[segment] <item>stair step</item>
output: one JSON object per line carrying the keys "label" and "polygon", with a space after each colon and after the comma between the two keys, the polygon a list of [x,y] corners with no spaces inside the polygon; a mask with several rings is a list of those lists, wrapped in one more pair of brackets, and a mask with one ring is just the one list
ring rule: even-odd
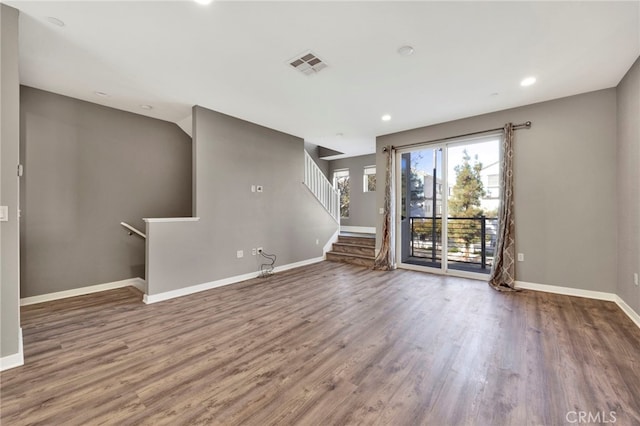
{"label": "stair step", "polygon": [[341,253],[363,255],[373,257],[375,254],[375,248],[374,246],[355,244],[338,242],[333,244],[333,251]]}
{"label": "stair step", "polygon": [[359,255],[355,254],[342,253],[331,251],[326,254],[326,259],[330,261],[334,261],[341,262],[363,266],[368,267],[373,267],[375,258],[372,256]]}
{"label": "stair step", "polygon": [[375,241],[375,236],[357,236],[347,235],[349,236],[342,235],[338,235],[338,243],[351,244],[365,246],[375,247],[376,239]]}

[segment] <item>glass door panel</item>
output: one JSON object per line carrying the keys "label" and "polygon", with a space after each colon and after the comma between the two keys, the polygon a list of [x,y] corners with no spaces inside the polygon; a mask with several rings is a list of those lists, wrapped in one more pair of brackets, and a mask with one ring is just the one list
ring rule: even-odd
{"label": "glass door panel", "polygon": [[443,194],[444,182],[442,174],[442,147],[431,147],[403,153],[400,157],[400,215],[400,236],[401,240],[400,249],[401,263],[411,264],[438,268],[442,268],[442,228]]}
{"label": "glass door panel", "polygon": [[495,138],[481,142],[469,142],[447,146],[448,171],[447,210],[447,269],[478,273],[489,273],[492,265],[497,232],[497,218],[499,203],[499,139]]}

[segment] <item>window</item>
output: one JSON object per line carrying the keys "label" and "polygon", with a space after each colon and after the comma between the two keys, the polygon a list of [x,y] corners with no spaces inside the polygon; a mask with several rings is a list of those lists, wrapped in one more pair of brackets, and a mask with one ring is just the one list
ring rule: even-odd
{"label": "window", "polygon": [[363,185],[363,192],[372,192],[376,191],[376,166],[364,166]]}
{"label": "window", "polygon": [[499,175],[497,174],[492,174],[487,176],[487,181],[488,179],[487,186],[490,187],[498,187],[499,185]]}
{"label": "window", "polygon": [[335,170],[333,174],[333,184],[335,189],[339,192],[340,196],[340,214],[341,218],[348,218],[349,216],[350,183],[349,180],[349,169],[343,169],[341,170]]}

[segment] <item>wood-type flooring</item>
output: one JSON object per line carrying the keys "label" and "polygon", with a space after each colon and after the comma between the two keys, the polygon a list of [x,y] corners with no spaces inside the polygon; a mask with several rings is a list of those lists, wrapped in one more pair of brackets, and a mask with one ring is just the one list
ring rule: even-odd
{"label": "wood-type flooring", "polygon": [[151,305],[142,304],[140,291],[128,288],[22,307],[25,365],[1,373],[1,425],[101,425],[290,425],[549,425],[578,424],[579,417],[619,425],[640,425],[640,330],[614,303],[538,292],[498,293],[483,282],[403,270],[380,272],[346,264],[324,262]]}

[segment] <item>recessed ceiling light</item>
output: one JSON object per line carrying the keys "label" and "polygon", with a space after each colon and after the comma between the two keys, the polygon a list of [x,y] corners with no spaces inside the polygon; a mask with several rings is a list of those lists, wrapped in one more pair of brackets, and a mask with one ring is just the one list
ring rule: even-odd
{"label": "recessed ceiling light", "polygon": [[147,104],[142,104],[144,105],[140,105],[140,108],[147,110],[150,110],[154,108],[152,106]]}
{"label": "recessed ceiling light", "polygon": [[94,94],[101,97],[108,97],[109,95],[107,93],[100,91],[94,91]]}
{"label": "recessed ceiling light", "polygon": [[520,84],[521,86],[525,87],[533,85],[536,81],[536,78],[532,76],[531,76],[523,79]]}
{"label": "recessed ceiling light", "polygon": [[197,3],[203,5],[209,5],[214,0],[193,0]]}
{"label": "recessed ceiling light", "polygon": [[65,25],[65,23],[61,20],[57,18],[53,17],[46,17],[47,21],[50,22],[50,23],[60,27],[64,27]]}
{"label": "recessed ceiling light", "polygon": [[383,121],[389,121],[391,120],[391,116],[388,114],[386,114],[381,117],[382,122]]}
{"label": "recessed ceiling light", "polygon": [[414,53],[414,49],[412,46],[406,45],[401,47],[396,51],[401,55],[404,56],[410,56]]}

